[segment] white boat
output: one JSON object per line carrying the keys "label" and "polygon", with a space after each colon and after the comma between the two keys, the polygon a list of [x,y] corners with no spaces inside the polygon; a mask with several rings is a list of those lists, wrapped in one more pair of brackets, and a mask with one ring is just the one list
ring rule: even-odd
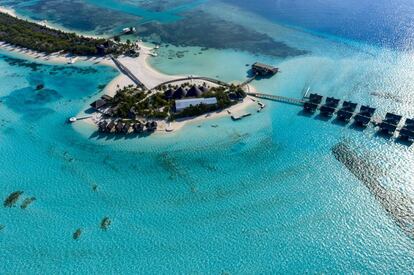
{"label": "white boat", "polygon": [[151,52],[148,54],[154,57],[157,57],[159,55],[156,53]]}
{"label": "white boat", "polygon": [[68,62],[68,64],[74,64],[78,59],[78,57],[73,57],[75,58],[71,58]]}
{"label": "white boat", "polygon": [[174,131],[174,129],[171,125],[171,123],[169,123],[165,130],[167,131],[165,132],[170,132]]}
{"label": "white boat", "polygon": [[69,122],[72,123],[76,122],[77,120],[77,118],[75,117],[71,117],[70,119],[69,117]]}

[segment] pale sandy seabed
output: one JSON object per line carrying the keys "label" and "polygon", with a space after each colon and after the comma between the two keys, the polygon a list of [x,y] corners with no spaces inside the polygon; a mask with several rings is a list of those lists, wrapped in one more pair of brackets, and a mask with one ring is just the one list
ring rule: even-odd
{"label": "pale sandy seabed", "polygon": [[[140,51],[140,56],[136,58],[126,57],[119,57],[120,62],[132,72],[144,84],[148,87],[154,87],[163,82],[184,77],[179,75],[169,75],[161,73],[149,65],[148,60],[151,56],[152,47],[143,43],[139,43]],[[107,57],[90,57],[74,56],[58,53],[50,54],[46,54],[14,46],[6,43],[0,42],[0,49],[20,55],[24,58],[28,57],[42,63],[47,63],[60,65],[65,64],[69,65],[76,62],[92,62],[93,64],[111,66],[116,68],[115,64]],[[224,110],[207,114],[193,118],[182,119],[168,123],[165,121],[159,121],[159,127],[156,133],[167,133],[166,130],[167,127],[176,131],[182,129],[187,123],[198,123],[207,119],[211,120],[234,114],[241,114],[247,109],[256,104],[254,100],[248,97],[243,102]],[[134,83],[125,75],[121,73],[108,84],[100,95],[107,94],[113,97],[118,89]],[[101,116],[97,113],[93,113],[91,118],[82,120],[81,123],[88,123],[94,126]],[[0,7],[0,12],[6,13],[16,17],[18,17],[15,12],[11,9]],[[203,80],[192,80],[193,84],[203,85]],[[44,22],[37,22],[52,28],[56,27]],[[248,85],[247,89],[251,91],[256,91],[252,85]],[[76,116],[83,116],[85,110],[83,110]],[[179,81],[173,84],[181,84]]]}

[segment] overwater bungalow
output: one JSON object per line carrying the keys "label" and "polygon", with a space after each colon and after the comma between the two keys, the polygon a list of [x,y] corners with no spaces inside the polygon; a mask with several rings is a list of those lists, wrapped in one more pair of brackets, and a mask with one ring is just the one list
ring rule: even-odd
{"label": "overwater bungalow", "polygon": [[356,109],[357,105],[356,103],[353,103],[349,101],[344,101],[342,105],[342,107],[337,113],[337,118],[344,121],[348,122],[352,117]]}
{"label": "overwater bungalow", "polygon": [[375,112],[376,109],[368,106],[363,106],[365,105],[361,106],[360,111],[354,118],[355,124],[362,127],[366,127],[370,122],[372,117]]}
{"label": "overwater bungalow", "polygon": [[307,112],[314,113],[318,107],[321,102],[322,102],[323,96],[322,96],[318,94],[310,94],[309,97],[308,101],[304,103],[304,110]]}
{"label": "overwater bungalow", "polygon": [[119,121],[116,123],[115,130],[117,133],[121,133],[123,131],[124,123],[120,121]]}
{"label": "overwater bungalow", "polygon": [[253,73],[258,75],[265,76],[271,76],[277,73],[278,73],[279,69],[270,65],[265,64],[257,62],[252,65],[252,69]]}
{"label": "overwater bungalow", "polygon": [[148,121],[145,126],[146,126],[146,128],[148,132],[152,132],[156,130],[158,125],[157,122],[154,121],[150,122]]}
{"label": "overwater bungalow", "polygon": [[322,107],[321,105],[320,111],[322,115],[330,117],[331,116],[332,116],[339,104],[340,100],[332,97],[327,97],[326,100],[325,104]]}
{"label": "overwater bungalow", "polygon": [[380,127],[381,131],[386,133],[390,135],[393,135],[398,125],[402,118],[402,116],[391,113],[387,113],[383,121],[379,124],[379,129]]}
{"label": "overwater bungalow", "polygon": [[399,134],[398,138],[404,140],[414,141],[414,131],[404,127],[405,128],[402,128],[399,132]]}
{"label": "overwater bungalow", "polygon": [[414,119],[406,119],[405,124],[403,128],[405,128],[409,130],[414,131]]}

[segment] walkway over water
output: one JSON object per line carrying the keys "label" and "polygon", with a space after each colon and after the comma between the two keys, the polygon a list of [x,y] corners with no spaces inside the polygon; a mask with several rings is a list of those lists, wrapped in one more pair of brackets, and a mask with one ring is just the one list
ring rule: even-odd
{"label": "walkway over water", "polygon": [[247,95],[259,98],[276,101],[279,102],[285,103],[302,106],[305,102],[305,101],[300,99],[292,98],[281,96],[267,94],[259,93],[247,93]]}

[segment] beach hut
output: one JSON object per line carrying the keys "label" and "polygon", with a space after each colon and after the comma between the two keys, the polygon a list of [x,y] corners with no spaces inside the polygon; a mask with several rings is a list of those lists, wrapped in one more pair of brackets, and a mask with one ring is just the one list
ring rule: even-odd
{"label": "beach hut", "polygon": [[101,132],[105,132],[108,124],[106,121],[101,121],[98,125],[99,131]]}
{"label": "beach hut", "polygon": [[198,97],[202,96],[202,92],[203,93],[197,86],[192,86],[188,91],[186,95],[186,97]]}
{"label": "beach hut", "polygon": [[384,119],[379,125],[379,127],[381,131],[390,135],[393,135],[398,125],[402,118],[402,116],[393,114],[394,113],[387,113],[385,118]]}
{"label": "beach hut", "polygon": [[126,122],[123,127],[122,130],[125,134],[128,134],[131,127],[131,123],[130,122]]}
{"label": "beach hut", "polygon": [[116,124],[115,129],[117,133],[121,133],[123,130],[124,124],[120,121],[119,120]]}
{"label": "beach hut", "polygon": [[360,109],[360,111],[354,118],[355,124],[358,126],[366,127],[371,120],[372,117],[375,112],[376,109],[371,107],[362,105]]}
{"label": "beach hut", "polygon": [[107,124],[106,131],[106,132],[110,133],[114,129],[115,125],[114,121],[112,120]]}
{"label": "beach hut", "polygon": [[142,133],[144,129],[143,123],[142,125],[140,122],[138,122],[134,124],[133,127],[135,133]]}
{"label": "beach hut", "polygon": [[339,99],[336,99],[332,97],[327,97],[326,100],[325,104],[320,108],[321,115],[323,115],[329,117],[334,113],[340,101]]}
{"label": "beach hut", "polygon": [[176,99],[180,99],[186,97],[187,93],[187,89],[186,91],[183,87],[179,87],[173,94],[172,98]]}

